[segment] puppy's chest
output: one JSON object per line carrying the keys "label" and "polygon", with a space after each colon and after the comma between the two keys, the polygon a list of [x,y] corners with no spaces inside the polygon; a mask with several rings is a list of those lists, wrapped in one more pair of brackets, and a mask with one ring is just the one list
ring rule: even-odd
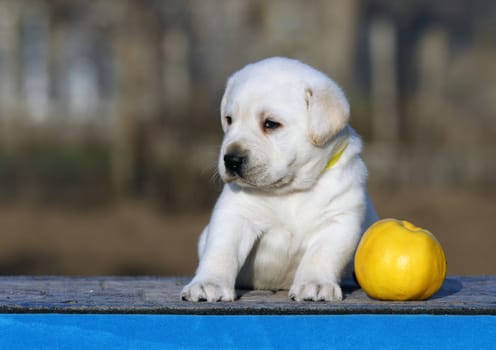
{"label": "puppy's chest", "polygon": [[270,254],[281,258],[281,262],[287,259],[292,261],[298,258],[306,248],[310,240],[315,233],[321,219],[317,212],[309,212],[304,208],[290,207],[286,205],[278,208],[282,210],[273,210],[271,216],[267,218],[265,227],[259,240],[258,249],[258,253]]}
{"label": "puppy's chest", "polygon": [[[275,264],[293,264],[300,258],[308,244],[308,242],[312,235],[312,233],[296,226],[297,225],[278,225],[270,228],[263,233],[258,242],[256,252],[257,255],[262,255],[274,257],[273,262]],[[267,262],[268,258],[262,258],[260,259]]]}
{"label": "puppy's chest", "polygon": [[301,222],[299,223],[292,219],[290,220],[272,222],[271,226],[266,228],[255,245],[247,261],[245,268],[241,272],[239,281],[246,286],[259,289],[288,289],[293,281],[295,272],[308,245],[309,241],[313,235],[313,232]]}
{"label": "puppy's chest", "polygon": [[292,214],[287,214],[279,217],[271,222],[265,229],[260,239],[261,242],[265,242],[268,247],[273,247],[273,249],[282,248],[286,250],[288,254],[295,253],[301,248],[306,246],[307,242],[313,235],[317,218],[312,219],[304,215]]}
{"label": "puppy's chest", "polygon": [[295,201],[288,200],[278,203],[274,203],[269,210],[265,211],[265,226],[261,237],[261,241],[273,242],[280,246],[286,246],[289,248],[297,249],[306,243],[325,219],[325,208],[319,208],[311,205],[307,202],[301,200]]}
{"label": "puppy's chest", "polygon": [[268,199],[258,206],[255,214],[261,231],[259,238],[254,246],[240,275],[238,281],[242,285],[259,289],[289,288],[293,280],[295,272],[309,244],[321,225],[326,216],[321,209],[311,205],[305,205],[304,201],[294,201],[290,198],[284,201],[279,199],[276,203]]}

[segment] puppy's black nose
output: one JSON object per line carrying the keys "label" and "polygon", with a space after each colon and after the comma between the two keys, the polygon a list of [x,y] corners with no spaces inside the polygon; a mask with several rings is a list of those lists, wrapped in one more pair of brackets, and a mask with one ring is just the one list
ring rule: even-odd
{"label": "puppy's black nose", "polygon": [[224,156],[224,161],[225,167],[228,172],[233,175],[241,175],[242,166],[246,159],[247,158],[243,156],[238,153],[229,153],[225,155]]}

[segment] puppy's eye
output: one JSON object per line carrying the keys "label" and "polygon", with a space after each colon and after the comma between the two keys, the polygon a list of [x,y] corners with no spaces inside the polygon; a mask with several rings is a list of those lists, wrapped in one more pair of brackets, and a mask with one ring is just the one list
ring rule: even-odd
{"label": "puppy's eye", "polygon": [[266,119],[263,124],[263,129],[267,131],[271,131],[281,127],[282,125],[281,123],[274,121],[270,119]]}
{"label": "puppy's eye", "polygon": [[232,123],[232,118],[231,116],[227,116],[226,115],[225,120],[227,124],[227,125],[231,125]]}

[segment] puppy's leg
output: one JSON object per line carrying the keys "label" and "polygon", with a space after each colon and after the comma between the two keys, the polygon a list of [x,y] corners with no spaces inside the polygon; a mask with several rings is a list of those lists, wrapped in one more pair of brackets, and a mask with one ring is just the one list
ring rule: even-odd
{"label": "puppy's leg", "polygon": [[215,211],[210,223],[203,233],[200,242],[200,262],[195,276],[191,282],[183,288],[181,295],[182,299],[196,302],[204,300],[211,302],[220,301],[233,301],[235,297],[235,281],[238,273],[252,248],[257,236],[255,228],[249,221],[233,213]]}
{"label": "puppy's leg", "polygon": [[317,301],[337,301],[342,300],[342,292],[339,284],[342,272],[352,257],[355,248],[360,236],[360,219],[351,217],[348,218],[340,217],[317,233],[310,243],[302,258],[295,275],[295,278],[289,292],[289,297],[296,301],[310,300]]}

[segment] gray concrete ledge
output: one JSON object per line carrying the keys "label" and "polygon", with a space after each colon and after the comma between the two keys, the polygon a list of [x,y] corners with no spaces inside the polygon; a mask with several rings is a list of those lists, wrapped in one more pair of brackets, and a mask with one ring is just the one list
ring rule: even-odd
{"label": "gray concrete ledge", "polygon": [[427,314],[496,315],[496,276],[448,276],[442,288],[437,294],[427,301],[397,302],[383,302],[370,299],[352,281],[344,284],[345,299],[341,302],[332,303],[322,302],[295,302],[288,299],[287,291],[238,291],[238,300],[230,303],[193,303],[180,300],[179,294],[184,284],[188,282],[190,278],[159,277],[44,277],[19,276],[15,277],[0,277],[0,313],[126,313],[221,315],[278,315],[329,314]]}

